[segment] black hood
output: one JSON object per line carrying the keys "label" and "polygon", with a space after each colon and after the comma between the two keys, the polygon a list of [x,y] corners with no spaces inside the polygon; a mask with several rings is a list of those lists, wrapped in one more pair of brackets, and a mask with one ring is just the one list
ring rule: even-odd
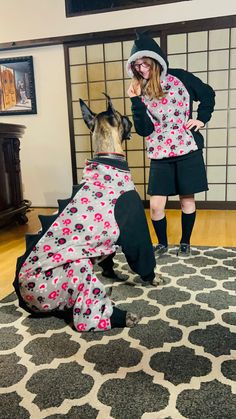
{"label": "black hood", "polygon": [[168,66],[168,62],[167,58],[165,54],[155,40],[151,38],[146,35],[138,35],[138,38],[134,42],[134,44],[131,50],[130,58],[128,59],[126,69],[127,67],[127,72],[130,77],[133,77],[133,72],[131,67],[131,63],[136,60],[140,58],[147,57],[155,59],[162,67],[162,77],[167,73]]}

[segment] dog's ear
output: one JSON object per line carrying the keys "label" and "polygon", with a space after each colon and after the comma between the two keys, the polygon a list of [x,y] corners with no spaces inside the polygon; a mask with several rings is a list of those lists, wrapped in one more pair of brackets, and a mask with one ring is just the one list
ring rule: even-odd
{"label": "dog's ear", "polygon": [[107,112],[107,113],[111,114],[115,114],[116,111],[115,110],[112,103],[110,96],[103,92],[103,93],[106,97],[108,101]]}
{"label": "dog's ear", "polygon": [[94,127],[96,114],[90,110],[83,100],[81,99],[79,99],[80,103],[80,107],[81,107],[82,114],[84,121],[89,129],[92,131],[93,131]]}
{"label": "dog's ear", "polygon": [[127,140],[131,138],[131,132],[132,124],[128,117],[124,116],[122,116],[122,122],[123,128],[122,141],[125,140]]}

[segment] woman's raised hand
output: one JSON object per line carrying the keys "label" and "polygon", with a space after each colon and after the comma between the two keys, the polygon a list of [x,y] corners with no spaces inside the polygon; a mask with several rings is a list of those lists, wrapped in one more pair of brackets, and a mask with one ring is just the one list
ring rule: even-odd
{"label": "woman's raised hand", "polygon": [[140,96],[141,94],[141,88],[140,84],[138,80],[132,80],[132,81],[127,91],[128,96],[131,98],[131,97]]}

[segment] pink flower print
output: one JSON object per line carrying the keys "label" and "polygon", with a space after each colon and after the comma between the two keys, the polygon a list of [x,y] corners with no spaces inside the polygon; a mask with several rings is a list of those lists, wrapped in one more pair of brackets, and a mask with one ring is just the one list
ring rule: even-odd
{"label": "pink flower print", "polygon": [[88,248],[88,251],[91,253],[96,253],[96,252],[95,248]]}
{"label": "pink flower print", "polygon": [[88,298],[85,302],[87,306],[88,306],[92,304],[92,299],[90,298],[89,300]]}
{"label": "pink flower print", "polygon": [[52,282],[55,286],[59,280],[59,277],[55,277]]}
{"label": "pink flower print", "polygon": [[180,140],[179,143],[179,145],[184,145],[184,140]]}
{"label": "pink flower print", "polygon": [[[162,132],[161,131],[161,128],[159,128],[155,131],[158,133]],[[152,142],[153,142],[153,141],[152,140]]]}
{"label": "pink flower print", "polygon": [[173,152],[171,152],[167,155],[170,157],[173,157],[177,155]]}
{"label": "pink flower print", "polygon": [[51,299],[55,300],[59,295],[59,290],[55,290],[57,291],[52,291],[48,296],[49,299]]}
{"label": "pink flower print", "polygon": [[174,78],[173,76],[169,76],[167,80],[170,82],[171,82],[175,79]]}
{"label": "pink flower print", "polygon": [[49,305],[47,304],[45,304],[41,307],[45,310],[49,309]]}
{"label": "pink flower print", "polygon": [[162,150],[162,146],[160,145],[157,146],[158,151]]}
{"label": "pink flower print", "polygon": [[100,190],[101,189],[105,189],[104,183],[103,185],[100,181],[97,181],[93,183],[94,186],[98,186]]}
{"label": "pink flower print", "polygon": [[100,213],[96,213],[94,216],[94,221],[100,222],[103,221],[102,214]]}
{"label": "pink flower print", "polygon": [[168,101],[165,97],[163,99],[162,97],[161,103],[165,105],[166,103],[167,105]]}
{"label": "pink flower print", "polygon": [[69,269],[67,275],[68,278],[71,278],[74,274],[74,270],[73,269]]}
{"label": "pink flower print", "polygon": [[65,292],[68,287],[68,282],[64,282],[61,287]]}
{"label": "pink flower print", "polygon": [[77,277],[73,277],[72,281],[73,283],[74,284],[78,282],[79,280],[79,278]]}
{"label": "pink flower print", "polygon": [[130,180],[130,176],[129,175],[125,175],[124,178],[126,182],[129,182]]}
{"label": "pink flower print", "polygon": [[185,151],[181,149],[179,152],[179,154],[183,154],[184,152]]}
{"label": "pink flower print", "polygon": [[95,174],[91,177],[96,180],[97,178],[98,180],[99,174],[97,173],[93,173]]}
{"label": "pink flower print", "polygon": [[84,288],[84,284],[82,283],[80,284],[79,285],[77,289],[79,292],[82,292]]}
{"label": "pink flower print", "polygon": [[111,240],[109,239],[108,239],[104,242],[104,246],[109,246],[111,244]]}
{"label": "pink flower print", "polygon": [[186,116],[189,116],[190,115],[190,111],[186,111]]}
{"label": "pink flower print", "polygon": [[71,253],[75,251],[75,249],[71,247],[67,249],[67,252],[71,252]]}
{"label": "pink flower print", "polygon": [[146,136],[146,140],[149,141],[151,137],[149,135],[147,138]]}
{"label": "pink flower print", "polygon": [[86,289],[84,292],[84,296],[88,296],[89,292],[89,289]]}
{"label": "pink flower print", "polygon": [[155,101],[152,103],[152,107],[156,108],[158,105]]}
{"label": "pink flower print", "polygon": [[82,204],[88,204],[89,203],[89,199],[86,197],[82,197],[80,200]]}
{"label": "pink flower print", "polygon": [[180,118],[178,118],[176,122],[179,124],[182,124],[183,122],[184,121]]}
{"label": "pink flower print", "polygon": [[77,328],[78,331],[85,331],[86,329],[86,323],[81,323],[77,324],[76,328]]}
{"label": "pink flower print", "polygon": [[184,104],[183,101],[179,101],[178,104],[179,107],[183,107]]}
{"label": "pink flower print", "polygon": [[66,219],[62,220],[62,223],[67,226],[68,225],[72,222],[71,221],[70,219]]}
{"label": "pink flower print", "polygon": [[57,253],[53,255],[52,260],[55,262],[59,262],[63,260],[63,258],[61,254],[59,253]]}
{"label": "pink flower print", "polygon": [[68,235],[72,233],[72,232],[69,228],[65,227],[67,228],[63,228],[62,231],[63,235]]}
{"label": "pink flower print", "polygon": [[165,144],[169,145],[172,144],[172,140],[173,139],[169,138],[165,141]]}
{"label": "pink flower print", "polygon": [[27,301],[30,301],[28,302],[33,301],[34,297],[31,295],[26,295],[26,297],[25,297]]}
{"label": "pink flower print", "polygon": [[97,327],[100,329],[107,330],[107,325],[108,327],[107,321],[105,319],[101,319],[99,322]]}
{"label": "pink flower print", "polygon": [[179,81],[177,80],[175,80],[174,83],[175,86],[178,86],[179,85]]}
{"label": "pink flower print", "polygon": [[44,245],[43,247],[43,251],[46,252],[50,250],[51,248],[52,247],[48,245]]}
{"label": "pink flower print", "polygon": [[41,284],[39,287],[40,290],[43,290],[47,288],[47,285],[45,284]]}
{"label": "pink flower print", "polygon": [[73,306],[75,303],[75,301],[71,296],[68,300],[69,306]]}
{"label": "pink flower print", "polygon": [[108,228],[106,229],[111,228],[111,225],[109,221],[105,221],[107,222],[104,222],[104,228]]}

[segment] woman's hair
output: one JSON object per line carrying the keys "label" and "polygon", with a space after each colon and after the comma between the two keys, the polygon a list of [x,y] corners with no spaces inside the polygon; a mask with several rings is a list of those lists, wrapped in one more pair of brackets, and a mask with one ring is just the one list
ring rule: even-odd
{"label": "woman's hair", "polygon": [[134,75],[134,79],[136,79],[140,82],[141,86],[141,91],[143,95],[147,95],[150,99],[158,99],[162,98],[166,95],[165,94],[162,89],[160,82],[160,77],[162,69],[161,65],[154,59],[147,57],[143,57],[144,61],[145,62],[150,65],[150,76],[147,82],[137,71],[134,66],[135,62],[131,62],[131,67]]}

